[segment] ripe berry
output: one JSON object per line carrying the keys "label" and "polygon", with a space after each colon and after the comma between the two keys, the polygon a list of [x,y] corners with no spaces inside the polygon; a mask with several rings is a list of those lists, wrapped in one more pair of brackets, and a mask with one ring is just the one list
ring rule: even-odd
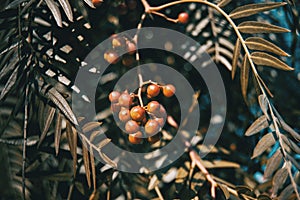
{"label": "ripe berry", "polygon": [[159,123],[155,120],[153,119],[149,119],[146,124],[145,127],[145,132],[149,135],[153,135],[157,133],[160,129]]}
{"label": "ripe berry", "polygon": [[112,91],[109,95],[109,99],[111,103],[117,103],[120,96],[120,93],[117,91]]}
{"label": "ripe berry", "polygon": [[158,114],[159,110],[160,110],[160,106],[161,106],[159,102],[155,101],[152,101],[148,103],[147,106],[147,110],[151,113],[155,115]]}
{"label": "ripe berry", "polygon": [[125,44],[125,39],[124,38],[116,37],[112,39],[112,45],[114,48],[124,46]]}
{"label": "ripe berry", "polygon": [[163,118],[154,118],[155,121],[157,121],[160,127],[163,127],[165,123],[165,119]]}
{"label": "ripe berry", "polygon": [[152,84],[148,86],[147,89],[147,93],[150,98],[155,97],[160,93],[160,88],[159,86],[155,84]]}
{"label": "ripe berry", "polygon": [[142,121],[145,117],[145,109],[140,106],[135,106],[131,109],[130,114],[131,118],[136,121]]}
{"label": "ripe berry", "polygon": [[128,139],[130,143],[135,144],[140,144],[142,141],[143,140],[142,137],[143,136],[141,131],[139,131],[133,134],[129,134]]}
{"label": "ripe berry", "polygon": [[165,109],[161,104],[160,106],[160,110],[159,111],[156,115],[156,117],[163,118],[165,119],[167,115],[167,113]]}
{"label": "ripe berry", "polygon": [[125,129],[127,133],[132,134],[138,131],[139,131],[140,128],[137,122],[132,120],[128,120],[130,121],[127,121],[125,125]]}
{"label": "ripe berry", "polygon": [[135,60],[132,56],[128,55],[124,55],[122,58],[122,64],[127,67],[129,67],[133,65],[135,61]]}
{"label": "ripe berry", "polygon": [[161,137],[160,134],[156,134],[156,135],[149,137],[147,138],[149,139],[147,139],[149,143],[153,144],[159,141]]}
{"label": "ripe berry", "polygon": [[96,7],[100,6],[103,2],[103,0],[92,0],[93,5]]}
{"label": "ripe berry", "polygon": [[178,22],[184,24],[186,24],[188,21],[189,17],[188,13],[184,12],[183,12],[179,14],[178,17]]}
{"label": "ripe berry", "polygon": [[168,97],[168,98],[173,96],[176,90],[174,86],[170,84],[163,86],[163,92],[164,96]]}
{"label": "ripe berry", "polygon": [[121,94],[118,100],[120,106],[127,107],[129,107],[132,103],[132,96],[131,98],[130,94],[126,93],[122,93],[124,94]]}
{"label": "ripe berry", "polygon": [[128,109],[126,108],[122,108],[119,113],[119,117],[120,121],[125,122],[129,121],[131,118],[130,117],[130,113]]}
{"label": "ripe berry", "polygon": [[119,58],[118,54],[114,51],[110,50],[106,52],[105,51],[104,58],[108,63],[112,64],[116,64],[118,62]]}
{"label": "ripe berry", "polygon": [[128,54],[132,55],[133,54],[135,53],[136,49],[136,45],[132,42],[127,41],[126,44],[126,48],[128,52]]}

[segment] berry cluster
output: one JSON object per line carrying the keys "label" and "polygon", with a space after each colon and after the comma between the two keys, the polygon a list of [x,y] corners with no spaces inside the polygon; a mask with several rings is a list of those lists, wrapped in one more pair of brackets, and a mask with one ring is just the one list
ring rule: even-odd
{"label": "berry cluster", "polygon": [[[132,55],[136,52],[136,47],[135,43],[126,37],[120,37],[116,35],[112,35],[111,38],[111,46],[112,48],[108,50],[104,53],[104,58],[108,63],[112,64],[116,64],[120,59],[119,53],[120,51],[125,49],[128,53],[128,54],[123,56],[122,62],[125,66],[129,66],[134,62],[134,58],[130,57]],[[131,59],[130,60],[130,61],[127,60]]]}
{"label": "berry cluster", "polygon": [[159,132],[164,125],[167,117],[167,113],[164,107],[157,101],[152,99],[162,93],[164,97],[172,97],[175,92],[175,87],[170,84],[162,86],[155,83],[152,83],[145,85],[141,91],[141,95],[145,96],[148,102],[146,106],[141,106],[140,103],[141,97],[139,98],[138,94],[132,93],[130,94],[126,91],[122,93],[116,91],[112,91],[109,95],[109,99],[111,103],[111,109],[114,114],[121,123],[124,129],[123,130],[128,134],[128,139],[130,143],[135,144],[140,144],[143,140],[143,138],[147,138],[148,143],[154,143],[160,140]]}

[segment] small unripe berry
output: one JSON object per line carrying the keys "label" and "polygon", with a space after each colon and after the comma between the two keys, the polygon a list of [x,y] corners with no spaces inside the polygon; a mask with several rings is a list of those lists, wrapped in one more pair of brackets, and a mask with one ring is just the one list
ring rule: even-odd
{"label": "small unripe berry", "polygon": [[131,55],[134,54],[136,51],[136,46],[133,42],[127,41],[126,44],[126,50],[129,52],[127,53]]}
{"label": "small unripe berry", "polygon": [[132,96],[131,98],[130,94],[126,93],[122,93],[124,94],[121,94],[118,100],[120,106],[127,107],[129,107],[132,103]]}
{"label": "small unripe berry", "polygon": [[145,133],[146,131],[147,135],[151,135],[150,136],[155,134],[160,130],[160,126],[159,126],[158,122],[153,119],[149,119],[146,124],[145,127]]}
{"label": "small unripe berry", "polygon": [[183,12],[179,14],[178,17],[178,22],[184,24],[186,24],[188,22],[189,18],[189,17],[188,13],[184,12]]}
{"label": "small unripe berry", "polygon": [[160,127],[163,127],[165,123],[165,119],[163,118],[154,118],[155,121],[157,121]]}
{"label": "small unripe berry", "polygon": [[108,63],[112,64],[116,64],[118,62],[119,58],[118,54],[114,51],[111,50],[106,52],[105,51],[104,58]]}
{"label": "small unripe berry", "polygon": [[152,84],[148,86],[147,89],[147,93],[150,98],[155,97],[160,93],[160,88],[159,86],[155,84]]}
{"label": "small unripe berry", "polygon": [[143,140],[142,137],[143,136],[141,131],[139,131],[133,134],[129,134],[128,139],[130,143],[135,144],[140,144],[142,141]]}
{"label": "small unripe berry", "polygon": [[130,134],[132,134],[138,131],[139,131],[140,128],[137,122],[132,120],[128,120],[130,121],[126,122],[125,127],[126,132]]}
{"label": "small unripe berry", "polygon": [[125,39],[120,37],[116,37],[112,39],[112,45],[114,48],[119,47],[121,47],[125,45]]}
{"label": "small unripe berry", "polygon": [[170,84],[167,85],[163,86],[163,92],[164,96],[168,97],[168,98],[173,96],[174,95],[176,90],[175,88],[176,87]]}
{"label": "small unripe berry", "polygon": [[119,112],[121,108],[119,104],[117,103],[112,103],[111,106],[111,111],[114,113],[118,113]]}
{"label": "small unripe berry", "polygon": [[96,7],[100,6],[103,2],[103,0],[92,0],[93,5]]}
{"label": "small unripe berry", "polygon": [[113,91],[109,94],[109,98],[110,102],[115,103],[117,103],[119,98],[121,94],[117,91]]}
{"label": "small unripe berry", "polygon": [[131,118],[130,117],[130,113],[128,109],[126,108],[122,108],[119,113],[119,117],[120,121],[124,122],[124,123],[130,120]]}
{"label": "small unripe berry", "polygon": [[130,115],[133,120],[138,121],[142,121],[145,117],[145,109],[140,106],[134,106],[130,111]]}

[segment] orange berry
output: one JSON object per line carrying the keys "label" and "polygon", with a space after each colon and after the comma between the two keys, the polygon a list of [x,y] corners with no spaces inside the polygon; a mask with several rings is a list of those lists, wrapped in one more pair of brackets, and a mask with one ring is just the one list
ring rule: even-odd
{"label": "orange berry", "polygon": [[126,44],[126,48],[128,52],[128,54],[132,55],[133,54],[136,52],[136,45],[132,42],[127,41]]}
{"label": "orange berry", "polygon": [[105,51],[104,58],[108,63],[112,64],[116,64],[118,62],[119,58],[119,55],[114,51],[110,50],[106,52]]}
{"label": "orange berry", "polygon": [[147,89],[147,93],[150,98],[155,97],[160,93],[160,88],[159,86],[155,84],[152,84],[148,86]]}
{"label": "orange berry", "polygon": [[138,131],[139,131],[140,128],[137,122],[132,120],[128,120],[130,121],[127,121],[125,125],[125,129],[127,133],[132,134]]}
{"label": "orange berry", "polygon": [[120,93],[117,91],[113,91],[109,94],[109,98],[110,102],[115,103],[117,103],[120,96]]}
{"label": "orange berry", "polygon": [[114,113],[118,113],[119,112],[121,108],[119,104],[117,103],[112,103],[111,106],[111,111]]}
{"label": "orange berry", "polygon": [[130,111],[130,115],[133,120],[138,121],[142,121],[145,117],[145,109],[140,106],[134,106]]}
{"label": "orange berry", "polygon": [[157,121],[160,127],[163,127],[165,123],[165,119],[163,118],[154,118],[155,121]]}
{"label": "orange berry", "polygon": [[186,24],[188,22],[189,18],[189,17],[188,13],[184,12],[183,12],[179,14],[178,17],[178,22],[184,24]]}
{"label": "orange berry", "polygon": [[126,108],[122,108],[119,113],[119,117],[120,121],[125,122],[129,121],[131,118],[130,117],[130,113],[128,109]]}
{"label": "orange berry", "polygon": [[142,137],[143,136],[141,131],[139,131],[133,134],[129,134],[128,139],[130,143],[135,144],[140,144],[142,141],[143,140]]}
{"label": "orange berry", "polygon": [[160,129],[159,123],[155,120],[153,119],[149,119],[146,124],[145,127],[145,132],[149,135],[151,136],[152,135],[156,134]]}
{"label": "orange berry", "polygon": [[131,106],[132,102],[132,96],[131,98],[130,94],[126,93],[122,93],[124,94],[121,94],[118,100],[120,106],[127,107]]}
{"label": "orange berry", "polygon": [[103,0],[92,0],[93,5],[96,7],[100,6],[103,2]]}
{"label": "orange berry", "polygon": [[155,115],[159,112],[160,108],[160,106],[161,106],[159,102],[155,101],[152,101],[147,104],[147,109],[149,112],[154,114]]}
{"label": "orange berry", "polygon": [[168,98],[173,96],[174,95],[176,90],[175,86],[174,86],[170,84],[163,86],[163,92],[164,96],[168,97]]}

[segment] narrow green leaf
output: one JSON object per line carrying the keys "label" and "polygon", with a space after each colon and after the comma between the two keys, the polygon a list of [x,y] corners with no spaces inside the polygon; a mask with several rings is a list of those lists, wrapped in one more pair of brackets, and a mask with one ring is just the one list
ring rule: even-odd
{"label": "narrow green leaf", "polygon": [[232,64],[232,69],[231,73],[232,77],[233,80],[236,72],[238,61],[239,55],[240,57],[241,47],[241,43],[239,39],[240,38],[237,38],[233,53]]}
{"label": "narrow green leaf", "polygon": [[271,42],[268,41],[262,38],[258,37],[250,37],[246,39],[245,42],[248,48],[252,50],[257,50],[270,52],[276,54],[280,56],[291,56],[288,54],[276,45]]}
{"label": "narrow green leaf", "polygon": [[251,158],[251,159],[255,158],[260,155],[273,145],[274,145],[276,141],[275,140],[273,134],[274,133],[269,133],[265,135],[259,140],[259,141],[254,149],[253,154]]}
{"label": "narrow green leaf", "polygon": [[68,0],[59,0],[59,2],[68,18],[72,23],[73,21],[73,16],[72,9],[70,5]]}
{"label": "narrow green leaf", "polygon": [[241,88],[243,97],[246,102],[247,102],[247,91],[249,79],[249,75],[250,65],[248,58],[247,54],[246,56],[245,54],[243,61],[243,63],[241,67],[240,79],[241,83]]}
{"label": "narrow green leaf", "polygon": [[282,33],[289,32],[291,31],[282,27],[277,26],[270,24],[262,22],[252,21],[245,21],[247,22],[242,22],[242,23],[238,25],[238,30],[243,33],[255,34],[256,33]]}
{"label": "narrow green leaf", "polygon": [[263,52],[254,52],[251,54],[251,58],[255,64],[260,65],[272,67],[282,70],[288,71],[295,70],[289,66],[282,61],[275,57]]}
{"label": "narrow green leaf", "polygon": [[58,7],[54,1],[52,0],[44,0],[46,3],[48,7],[52,13],[56,22],[59,27],[62,27],[62,20],[60,11]]}
{"label": "narrow green leaf", "polygon": [[240,6],[233,10],[229,15],[232,19],[236,19],[245,17],[250,16],[256,14],[260,12],[267,11],[276,8],[280,7],[287,4],[288,3],[282,2],[277,3],[271,2],[273,3],[262,3],[250,4],[242,6]]}

